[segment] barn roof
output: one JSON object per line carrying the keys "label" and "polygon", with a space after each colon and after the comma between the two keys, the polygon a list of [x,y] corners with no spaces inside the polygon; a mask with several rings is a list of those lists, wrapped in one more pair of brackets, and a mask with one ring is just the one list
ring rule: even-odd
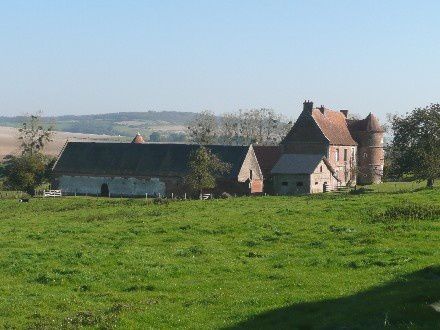
{"label": "barn roof", "polygon": [[254,145],[253,148],[261,170],[262,170],[264,178],[271,173],[270,172],[279,159],[281,155],[281,146],[258,146]]}
{"label": "barn roof", "polygon": [[277,163],[276,163],[271,172],[273,174],[312,174],[322,159],[324,162],[332,173],[334,173],[333,169],[329,163],[326,157],[320,154],[283,154]]}
{"label": "barn roof", "polygon": [[[188,161],[190,153],[200,146],[192,144],[160,144],[146,143],[142,144],[132,143],[106,143],[84,142],[68,142],[53,168],[54,174],[64,174],[108,176],[180,176],[188,174]],[[249,149],[249,146],[233,146],[209,145],[208,148],[223,161],[231,164],[231,171],[225,177],[236,178],[238,174]]]}

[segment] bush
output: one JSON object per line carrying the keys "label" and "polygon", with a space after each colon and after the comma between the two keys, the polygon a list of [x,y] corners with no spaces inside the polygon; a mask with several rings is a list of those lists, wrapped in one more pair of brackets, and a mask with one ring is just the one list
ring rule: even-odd
{"label": "bush", "polygon": [[378,214],[374,217],[374,221],[385,222],[395,221],[400,220],[429,220],[440,219],[440,207],[432,205],[424,205],[420,204],[410,203],[411,204],[392,206],[388,208],[384,211]]}

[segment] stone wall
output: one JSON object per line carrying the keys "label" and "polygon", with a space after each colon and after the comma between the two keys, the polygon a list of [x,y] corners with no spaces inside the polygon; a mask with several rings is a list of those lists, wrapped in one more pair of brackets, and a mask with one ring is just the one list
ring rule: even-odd
{"label": "stone wall", "polygon": [[64,175],[57,178],[56,182],[57,188],[62,190],[65,194],[97,195],[95,194],[101,195],[101,189],[103,184],[107,184],[110,196],[144,196],[147,192],[150,196],[159,194],[164,195],[166,192],[166,183],[158,178],[140,179],[130,177],[126,178],[120,177],[106,177],[84,176],[72,176]]}

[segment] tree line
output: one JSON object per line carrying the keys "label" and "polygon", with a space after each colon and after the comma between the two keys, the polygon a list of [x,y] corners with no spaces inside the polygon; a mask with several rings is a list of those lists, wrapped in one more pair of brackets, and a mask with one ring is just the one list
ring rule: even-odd
{"label": "tree line", "polygon": [[276,113],[273,109],[261,108],[260,109],[242,110],[235,112],[226,113],[220,116],[216,116],[212,111],[204,111],[198,114],[193,120],[188,123],[188,133],[192,142],[202,144],[246,145],[250,144],[269,145],[277,145],[292,127],[292,122],[281,115]]}

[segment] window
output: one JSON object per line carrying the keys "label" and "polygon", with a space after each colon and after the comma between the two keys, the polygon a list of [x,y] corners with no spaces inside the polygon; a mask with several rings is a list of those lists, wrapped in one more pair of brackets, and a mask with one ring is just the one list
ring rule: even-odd
{"label": "window", "polygon": [[318,182],[315,182],[315,185],[318,185]]}
{"label": "window", "polygon": [[249,179],[252,180],[253,178],[253,172],[254,171],[250,170],[249,175]]}
{"label": "window", "polygon": [[303,182],[297,182],[296,185],[298,187],[302,187],[303,186]]}
{"label": "window", "polygon": [[346,149],[344,149],[344,161],[347,161],[348,159],[348,150]]}
{"label": "window", "polygon": [[354,161],[355,155],[355,148],[352,148],[351,151],[351,156]]}
{"label": "window", "polygon": [[368,154],[365,152],[364,151],[363,157],[366,158],[368,157]]}
{"label": "window", "polygon": [[339,160],[339,149],[336,149],[335,152],[335,161],[338,162]]}
{"label": "window", "polygon": [[321,174],[323,172],[323,168],[321,164],[320,169]]}
{"label": "window", "polygon": [[280,185],[284,186],[288,186],[288,182],[282,182],[282,184]]}

